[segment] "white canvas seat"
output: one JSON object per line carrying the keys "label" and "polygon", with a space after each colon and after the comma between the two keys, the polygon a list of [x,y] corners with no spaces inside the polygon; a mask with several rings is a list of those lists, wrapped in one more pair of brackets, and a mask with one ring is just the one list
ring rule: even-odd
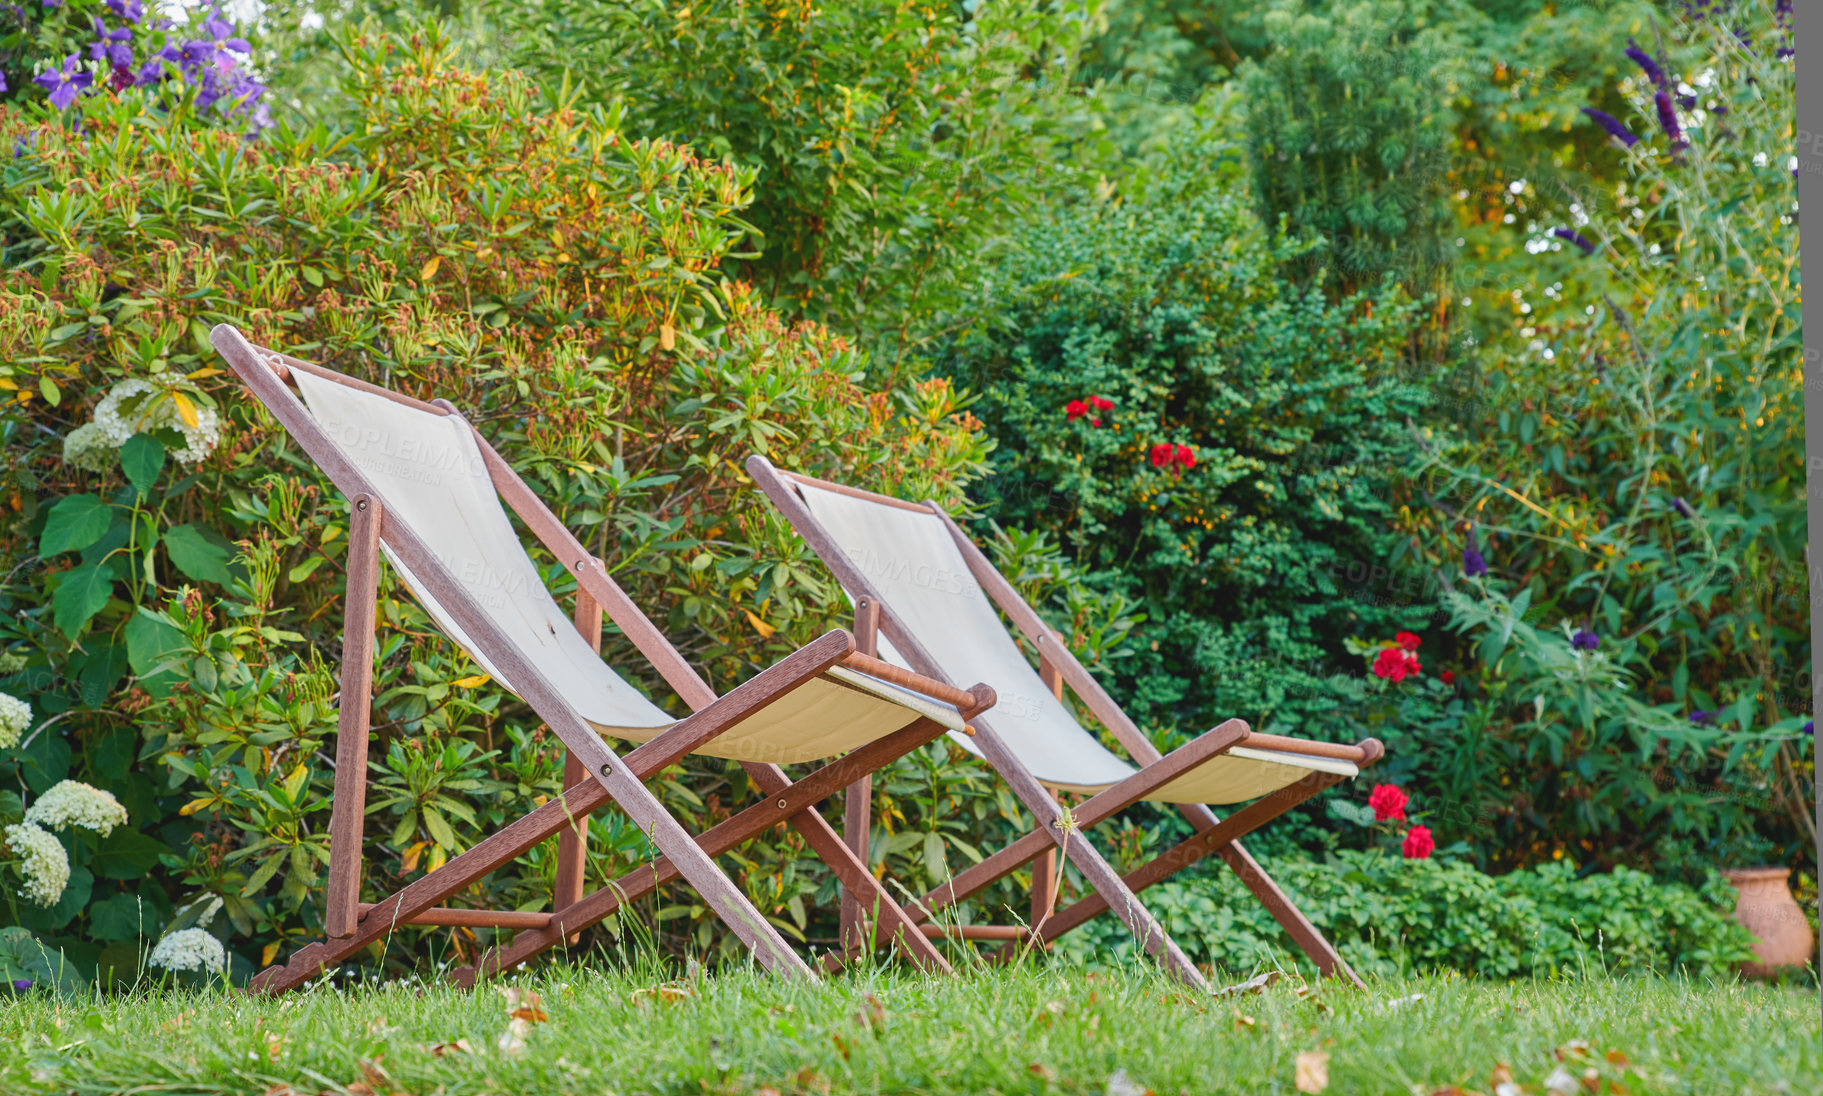
{"label": "white canvas seat", "polygon": [[[542,670],[572,711],[604,735],[644,744],[679,722],[618,675],[584,640],[552,597],[504,511],[471,428],[459,416],[435,414],[298,369],[292,374],[308,408],[330,439],[371,480],[391,514],[420,531],[437,557],[513,644]],[[778,698],[696,752],[739,761],[792,764],[836,757],[927,716],[960,736],[964,725],[956,708],[842,666],[832,666],[817,678]],[[381,545],[392,567],[437,624],[503,687],[518,691],[391,547]]]}
{"label": "white canvas seat", "polygon": [[[1093,794],[1131,777],[1139,770],[1104,747],[1045,685],[1007,631],[993,605],[972,574],[942,517],[797,482],[792,485],[823,529],[873,585],[903,627],[916,636],[951,679],[981,679],[997,690],[993,728],[1038,781],[1054,789]],[[1237,745],[1145,796],[1151,802],[1227,804],[1255,799],[1295,783],[1314,771],[1351,779],[1359,771],[1352,761]],[[878,641],[882,659],[909,668],[908,662],[884,636]],[[959,745],[980,757],[980,748],[972,738],[951,734]]]}

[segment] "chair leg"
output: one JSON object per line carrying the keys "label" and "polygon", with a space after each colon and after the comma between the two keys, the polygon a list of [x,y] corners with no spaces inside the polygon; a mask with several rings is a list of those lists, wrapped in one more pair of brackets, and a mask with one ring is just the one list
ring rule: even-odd
{"label": "chair leg", "polygon": [[[870,849],[872,776],[861,778],[849,786],[845,797],[843,843],[852,855],[866,867]],[[843,951],[861,946],[867,930],[866,924],[873,910],[865,906],[855,890],[845,885],[842,889],[839,940]]]}
{"label": "chair leg", "polygon": [[324,918],[325,935],[337,939],[351,936],[359,919],[358,909],[363,848],[368,747],[371,717],[375,620],[377,604],[381,504],[377,498],[362,493],[352,500],[347,563],[343,644],[338,704],[337,759],[330,829],[331,859],[326,886]]}
{"label": "chair leg", "polygon": [[314,943],[293,954],[285,964],[268,967],[253,979],[250,988],[256,992],[281,993],[319,974],[391,932],[394,927],[431,908],[559,832],[574,817],[585,815],[609,802],[609,795],[599,782],[591,779],[511,822],[433,872],[423,876],[369,909],[359,920],[352,935]]}
{"label": "chair leg", "polygon": [[1207,989],[1207,983],[1199,971],[1092,844],[1086,833],[1066,832],[1060,827],[1061,813],[1058,804],[990,729],[977,722],[977,744],[1008,786],[1040,823],[1041,831],[1053,841],[1086,882],[1131,931],[1138,942],[1165,970],[1192,989]]}
{"label": "chair leg", "polygon": [[[945,733],[942,725],[923,719],[855,751],[794,783],[777,767],[768,765],[747,766],[767,797],[700,835],[693,844],[704,857],[718,855],[753,839],[770,827],[788,821],[798,829],[839,876],[869,906],[877,905],[898,924],[891,938],[926,969],[949,970],[948,964],[898,907],[887,899],[870,873],[813,806],[856,779],[858,773],[868,773]],[[489,950],[475,965],[450,972],[450,980],[463,984],[510,969],[555,945],[563,935],[579,932],[678,876],[678,867],[667,857],[632,872],[554,913],[548,928],[523,931],[509,944]]]}
{"label": "chair leg", "polygon": [[[552,905],[553,910],[562,909],[580,899],[584,893],[588,823],[586,817],[577,819],[560,833]],[[586,643],[599,654],[601,645],[602,608],[580,583],[577,590],[574,618],[575,627]],[[582,763],[574,754],[566,750],[562,787],[570,787],[585,779],[587,775]]]}
{"label": "chair leg", "polygon": [[[1333,947],[1247,853],[1236,844],[1238,840],[1343,779],[1332,774],[1315,774],[1249,804],[1245,808],[1197,833],[1124,876],[1122,881],[1136,893],[1214,854],[1220,856],[1241,874],[1241,878],[1326,976],[1336,975],[1361,984]],[[1108,908],[1103,896],[1095,893],[1056,914],[1038,933],[1047,944]]]}

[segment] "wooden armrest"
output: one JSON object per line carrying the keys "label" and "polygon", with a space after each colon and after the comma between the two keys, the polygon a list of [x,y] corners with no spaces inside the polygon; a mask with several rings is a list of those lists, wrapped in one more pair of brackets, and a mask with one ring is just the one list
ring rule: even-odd
{"label": "wooden armrest", "polygon": [[[986,704],[976,691],[959,689],[939,681],[857,652],[845,656],[839,663],[847,668],[927,696],[955,707],[967,718],[992,705],[992,689],[986,690]],[[978,684],[977,690],[987,688]]]}
{"label": "wooden armrest", "polygon": [[1360,766],[1370,765],[1384,755],[1384,747],[1377,739],[1369,738],[1356,745],[1323,742],[1276,735],[1250,732],[1237,746],[1345,760]]}

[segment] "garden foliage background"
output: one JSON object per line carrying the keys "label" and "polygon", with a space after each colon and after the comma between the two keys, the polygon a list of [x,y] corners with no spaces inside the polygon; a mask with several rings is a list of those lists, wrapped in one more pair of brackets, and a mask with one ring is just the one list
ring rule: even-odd
{"label": "garden foliage background", "polygon": [[[239,976],[317,933],[330,784],[345,504],[220,369],[204,337],[216,321],[325,364],[463,407],[716,686],[725,688],[843,618],[841,597],[740,471],[747,453],[905,497],[946,499],[1163,747],[1236,715],[1260,729],[1389,744],[1373,780],[1326,795],[1250,844],[1365,969],[1417,964],[1512,976],[1584,962],[1719,969],[1745,953],[1716,867],[1788,864],[1813,899],[1810,733],[1790,4],[1766,0],[1674,5],[1428,0],[706,3],[266,5],[253,20],[70,0],[1,16],[0,192],[0,438],[6,451],[0,637],[0,799],[6,903],[0,965],[46,983],[58,949],[75,973],[131,981],[168,940],[207,937]],[[562,753],[524,706],[488,681],[387,577],[382,587],[368,887],[392,889],[558,789]],[[1024,828],[1013,800],[959,750],[934,745],[876,784],[875,863],[914,894]],[[1287,943],[1216,867],[1147,894],[1197,959],[1234,970],[1284,960]],[[779,833],[722,861],[784,931],[817,944],[833,939],[835,885]],[[701,952],[738,948],[688,890],[673,890],[593,935]],[[738,769],[692,760],[656,783],[695,829],[730,815],[751,793]],[[463,904],[538,910],[550,899],[552,848],[460,895]],[[1124,867],[1181,837],[1175,815],[1135,811],[1096,836]],[[470,958],[487,934],[413,928],[374,968]],[[612,814],[592,821],[591,883],[646,859],[645,839]],[[962,911],[978,921],[1024,910],[1019,876]],[[606,657],[668,704],[665,688],[614,635]],[[1101,924],[1065,945],[1088,961],[1124,942]],[[1403,821],[1364,805],[1376,782],[1410,794]],[[1406,825],[1434,834],[1435,856],[1401,856]]]}

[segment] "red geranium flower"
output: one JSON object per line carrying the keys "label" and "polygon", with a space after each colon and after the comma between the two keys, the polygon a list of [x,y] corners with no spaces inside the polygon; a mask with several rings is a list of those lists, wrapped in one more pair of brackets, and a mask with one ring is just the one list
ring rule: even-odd
{"label": "red geranium flower", "polygon": [[1410,798],[1396,785],[1382,784],[1375,787],[1370,795],[1369,806],[1373,810],[1377,821],[1403,821],[1405,817],[1405,809]]}
{"label": "red geranium flower", "polygon": [[1102,411],[1110,411],[1114,406],[1113,402],[1097,395],[1089,398],[1088,402],[1095,410]]}
{"label": "red geranium flower", "polygon": [[1174,460],[1174,447],[1169,443],[1160,443],[1152,447],[1150,451],[1150,462],[1156,467],[1163,468]]}
{"label": "red geranium flower", "polygon": [[1395,637],[1395,642],[1403,649],[1407,651],[1415,651],[1421,646],[1421,638],[1413,633],[1401,631]]}
{"label": "red geranium flower", "polygon": [[1196,462],[1195,454],[1192,448],[1186,445],[1177,445],[1175,455],[1176,461],[1188,469],[1194,469]]}
{"label": "red geranium flower", "polygon": [[1412,660],[1406,652],[1398,648],[1382,648],[1377,656],[1372,669],[1375,675],[1394,682],[1400,682],[1411,671]]}
{"label": "red geranium flower", "polygon": [[1074,421],[1088,412],[1089,408],[1087,404],[1080,400],[1072,400],[1066,406],[1067,421]]}
{"label": "red geranium flower", "polygon": [[1405,836],[1402,847],[1404,858],[1420,860],[1430,858],[1435,848],[1435,842],[1429,828],[1421,825],[1413,825]]}
{"label": "red geranium flower", "polygon": [[1439,676],[1443,683],[1447,685],[1454,685],[1455,677],[1453,671],[1445,670]]}

